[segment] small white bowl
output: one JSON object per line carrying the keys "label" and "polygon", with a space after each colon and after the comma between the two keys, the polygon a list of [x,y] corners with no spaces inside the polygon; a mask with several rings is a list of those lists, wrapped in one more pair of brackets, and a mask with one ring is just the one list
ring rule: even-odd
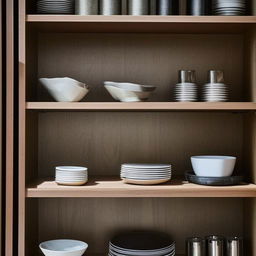
{"label": "small white bowl", "polygon": [[76,240],[62,239],[58,239],[60,240],[52,240],[44,242],[42,242],[39,246],[39,247],[45,256],[82,256],[88,247],[88,244],[84,242]]}
{"label": "small white bowl", "polygon": [[208,155],[210,156],[204,155],[206,156],[192,156],[191,158],[192,166],[194,171],[197,176],[212,177],[224,177],[231,176],[234,170],[235,165],[236,161],[236,157],[230,156],[218,156]]}
{"label": "small white bowl", "polygon": [[148,99],[151,94],[156,88],[155,86],[142,85],[130,83],[120,83],[114,82],[106,81],[105,80],[104,85],[107,90],[114,99],[123,102],[135,102],[144,101]]}
{"label": "small white bowl", "polygon": [[61,102],[76,102],[82,100],[89,91],[89,89],[87,85],[71,78],[65,77],[63,78],[40,78],[39,80],[49,93],[56,101]]}

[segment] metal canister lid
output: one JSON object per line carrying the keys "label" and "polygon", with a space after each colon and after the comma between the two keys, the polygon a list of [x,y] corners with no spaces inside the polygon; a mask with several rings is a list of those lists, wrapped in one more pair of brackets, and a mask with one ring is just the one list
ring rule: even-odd
{"label": "metal canister lid", "polygon": [[208,71],[208,77],[209,83],[224,83],[224,75],[223,71],[217,70],[212,70]]}
{"label": "metal canister lid", "polygon": [[194,70],[179,70],[179,83],[195,83],[196,81],[196,74]]}

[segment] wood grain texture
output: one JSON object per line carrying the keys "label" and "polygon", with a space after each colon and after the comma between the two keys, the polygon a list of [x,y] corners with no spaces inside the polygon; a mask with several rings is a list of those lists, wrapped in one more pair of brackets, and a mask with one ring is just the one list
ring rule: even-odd
{"label": "wood grain texture", "polygon": [[10,1],[6,1],[6,31],[9,31],[6,34],[6,84],[6,118],[5,122],[6,128],[6,149],[5,147],[6,155],[6,165],[5,176],[6,180],[5,207],[5,256],[13,256],[13,231],[14,225],[13,221],[14,211],[13,191],[14,177],[14,160],[13,156],[14,152],[14,26],[14,19],[13,15],[14,5],[13,0],[8,0]]}
{"label": "wood grain texture", "polygon": [[145,186],[126,184],[117,177],[89,177],[89,182],[84,186],[61,186],[56,184],[55,181],[50,180],[43,181],[31,186],[27,190],[26,197],[97,197],[101,198],[108,197],[181,197],[256,197],[256,184],[245,184],[237,186],[219,187],[202,186],[186,182],[181,179],[174,179],[165,184],[154,186]]}
{"label": "wood grain texture", "polygon": [[26,102],[26,109],[43,111],[47,110],[51,111],[60,110],[76,111],[74,110],[94,111],[107,111],[111,110],[124,111],[174,111],[190,111],[194,110],[203,111],[232,111],[236,110],[241,111],[246,111],[250,110],[255,111],[256,109],[256,103],[244,102],[217,102],[213,103],[209,102],[154,102],[135,102],[131,103],[109,102],[74,102],[70,103],[66,102]]}
{"label": "wood grain texture", "polygon": [[195,155],[207,154],[234,155],[238,157],[236,170],[244,174],[242,153],[243,133],[243,116],[226,113],[199,113],[139,112],[127,112],[123,113],[117,112],[50,112],[39,114],[38,165],[39,177],[48,177],[54,175],[54,167],[61,165],[79,165],[89,167],[89,175],[119,175],[120,167],[122,163],[128,162],[171,163],[173,166],[173,175],[183,175],[184,171],[191,169],[190,156]]}
{"label": "wood grain texture", "polygon": [[[192,69],[196,70],[199,88],[207,82],[207,72],[211,69],[219,69],[224,71],[226,83],[230,86],[230,101],[241,101],[244,99],[243,94],[243,69],[241,65],[243,62],[243,35],[199,35],[145,34],[84,34],[40,33],[38,40],[38,77],[63,77],[68,76],[88,84],[91,89],[88,95],[83,99],[86,101],[104,102],[113,100],[103,85],[103,81],[122,81],[156,85],[157,89],[150,99],[155,102],[170,101],[173,97],[173,89],[178,80],[178,70],[183,69]],[[30,84],[27,86],[33,86],[38,88],[38,99],[33,99],[27,98],[28,101],[52,101],[52,99],[39,84]]]}
{"label": "wood grain texture", "polygon": [[39,199],[39,242],[51,239],[62,238],[79,239],[89,243],[88,253],[104,253],[106,255],[108,243],[115,233],[126,230],[131,230],[150,229],[163,231],[169,233],[176,242],[176,247],[177,253],[184,253],[185,241],[185,237],[196,236],[205,236],[211,234],[221,234],[226,236],[235,235],[243,235],[243,199],[229,199],[199,198],[195,199],[191,198],[168,198],[141,199],[137,198],[115,199],[78,199],[65,198],[61,199]]}

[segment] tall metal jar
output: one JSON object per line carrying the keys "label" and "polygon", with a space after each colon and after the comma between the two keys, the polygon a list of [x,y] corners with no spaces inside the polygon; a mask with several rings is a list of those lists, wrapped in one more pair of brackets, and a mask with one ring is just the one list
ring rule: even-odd
{"label": "tall metal jar", "polygon": [[131,15],[137,15],[135,16],[142,15],[149,15],[150,11],[150,0],[128,0],[128,14]]}
{"label": "tall metal jar", "polygon": [[198,16],[209,15],[211,11],[211,1],[209,0],[187,0],[187,14],[189,15]]}
{"label": "tall metal jar", "polygon": [[163,15],[161,16],[172,15],[179,15],[179,0],[157,0],[157,15]]}
{"label": "tall metal jar", "polygon": [[119,0],[100,0],[100,14],[103,15],[121,15],[122,6],[121,2],[123,1]]}
{"label": "tall metal jar", "polygon": [[75,0],[75,13],[78,15],[97,15],[98,13],[98,0]]}

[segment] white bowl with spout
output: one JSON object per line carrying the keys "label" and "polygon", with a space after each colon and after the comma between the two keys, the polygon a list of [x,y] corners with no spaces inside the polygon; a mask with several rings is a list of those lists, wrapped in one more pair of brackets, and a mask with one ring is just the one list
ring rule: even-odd
{"label": "white bowl with spout", "polygon": [[39,247],[45,256],[82,256],[88,247],[88,244],[84,242],[76,240],[63,239],[59,239],[57,240],[52,240],[44,242],[42,242],[39,246]]}
{"label": "white bowl with spout", "polygon": [[65,77],[61,78],[40,78],[39,81],[54,99],[59,102],[77,102],[83,99],[85,96],[89,91],[89,89],[87,85],[76,80],[71,78]]}

